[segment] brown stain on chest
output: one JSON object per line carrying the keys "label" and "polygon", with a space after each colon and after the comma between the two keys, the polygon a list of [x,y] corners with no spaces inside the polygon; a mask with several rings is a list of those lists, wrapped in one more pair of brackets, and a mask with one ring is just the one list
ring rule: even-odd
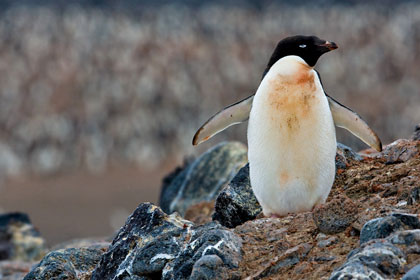
{"label": "brown stain on chest", "polygon": [[289,131],[295,130],[300,128],[300,121],[311,117],[312,104],[315,100],[316,85],[315,84],[315,74],[307,65],[302,65],[296,75],[290,76],[285,76],[279,75],[269,81],[269,91],[268,98],[269,108],[272,121],[276,120],[276,115],[281,114],[287,117],[278,125],[281,127],[286,126]]}
{"label": "brown stain on chest", "polygon": [[285,185],[290,179],[290,177],[288,173],[284,171],[280,173],[279,180],[280,185]]}

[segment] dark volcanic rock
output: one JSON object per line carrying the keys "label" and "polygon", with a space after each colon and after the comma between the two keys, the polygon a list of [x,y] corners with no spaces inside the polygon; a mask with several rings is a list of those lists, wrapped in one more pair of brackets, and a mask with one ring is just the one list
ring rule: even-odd
{"label": "dark volcanic rock", "polygon": [[241,259],[241,255],[242,241],[237,235],[216,223],[209,223],[205,225],[191,229],[192,234],[191,235],[189,244],[183,248],[178,256],[172,261],[167,264],[163,271],[162,279],[189,279],[195,265],[198,262],[197,266],[202,266],[199,264],[204,261],[199,259],[207,255],[217,255],[223,262],[224,267],[220,273],[224,273],[224,268],[237,268]]}
{"label": "dark volcanic rock", "polygon": [[34,280],[57,279],[72,279],[76,280],[89,279],[92,272],[98,263],[104,251],[99,249],[87,248],[69,248],[71,249],[59,250],[48,253],[44,258],[30,273],[25,276],[24,280]]}
{"label": "dark volcanic rock", "polygon": [[320,231],[324,233],[331,234],[338,233],[344,231],[356,219],[357,215],[357,208],[355,204],[350,199],[343,195],[339,196],[326,203],[316,207],[313,211],[313,218],[316,225]]}
{"label": "dark volcanic rock", "polygon": [[[144,260],[135,267],[137,273],[141,270],[146,274],[149,273],[159,272],[159,268],[164,266],[167,260],[172,259],[173,248],[174,244],[178,242],[176,239],[172,240],[173,244],[168,241],[170,238],[167,234],[176,237],[180,237],[183,229],[192,225],[191,223],[182,219],[176,214],[168,215],[159,208],[149,203],[144,203],[139,205],[132,215],[127,219],[126,224],[122,227],[113,241],[107,252],[103,255],[99,264],[92,275],[92,279],[119,279],[116,275],[125,276],[123,275],[131,276],[133,267],[133,260],[138,256],[151,257],[150,261]],[[156,238],[160,237],[159,241],[167,242],[160,248],[156,247]],[[150,256],[146,250],[142,250],[146,247],[151,249],[156,255]]]}
{"label": "dark volcanic rock", "polygon": [[202,258],[208,255],[217,255],[222,261],[222,266],[216,274],[223,275],[227,269],[237,267],[240,261],[242,244],[240,238],[217,223],[211,223],[201,226],[194,226],[191,222],[184,220],[176,213],[168,215],[159,208],[149,203],[142,203],[133,213],[122,228],[112,243],[107,252],[103,255],[99,265],[92,275],[92,279],[189,279],[195,266],[197,276],[205,270]]}
{"label": "dark volcanic rock", "polygon": [[414,267],[407,272],[402,279],[403,280],[420,280],[420,264]]}
{"label": "dark volcanic rock", "polygon": [[399,248],[389,243],[379,239],[378,241],[366,243],[360,248],[353,250],[348,256],[347,262],[339,268],[331,275],[330,280],[349,279],[394,279],[396,275],[403,272],[403,266],[406,262],[406,256]]}
{"label": "dark volcanic rock", "polygon": [[6,260],[37,261],[41,259],[46,254],[46,247],[45,240],[40,235],[39,231],[32,225],[28,216],[23,213],[9,213],[0,215],[0,260]]}
{"label": "dark volcanic rock", "polygon": [[363,227],[360,234],[360,245],[368,241],[373,239],[384,238],[388,236],[397,231],[411,229],[420,229],[420,222],[417,216],[415,215],[397,213],[393,213],[392,215],[381,218],[378,218],[368,221]]}
{"label": "dark volcanic rock", "polygon": [[246,221],[255,219],[259,213],[261,213],[262,209],[257,200],[251,188],[249,176],[249,164],[240,169],[240,170],[227,186],[222,190],[216,200],[215,207],[215,212],[212,219],[218,221],[224,226],[232,228],[244,223]]}
{"label": "dark volcanic rock", "polygon": [[210,201],[215,199],[224,185],[231,180],[241,167],[247,163],[247,148],[243,144],[236,142],[224,142],[207,151],[181,171],[178,170],[176,175],[171,174],[172,180],[167,179],[162,190],[159,203],[163,211],[170,213],[176,211],[183,215],[190,206],[203,201]]}

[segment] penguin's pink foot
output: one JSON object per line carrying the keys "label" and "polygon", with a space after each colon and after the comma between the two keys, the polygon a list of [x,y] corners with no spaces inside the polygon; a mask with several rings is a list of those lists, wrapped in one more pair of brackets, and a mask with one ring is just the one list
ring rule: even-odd
{"label": "penguin's pink foot", "polygon": [[281,218],[286,217],[281,215],[276,214],[270,214],[269,218]]}

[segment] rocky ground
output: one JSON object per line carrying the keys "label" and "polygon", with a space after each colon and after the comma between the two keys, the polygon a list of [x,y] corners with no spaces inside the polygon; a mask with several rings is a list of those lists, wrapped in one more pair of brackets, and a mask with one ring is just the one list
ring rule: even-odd
{"label": "rocky ground", "polygon": [[110,242],[101,240],[79,240],[50,249],[48,254],[38,263],[47,250],[42,240],[25,215],[2,215],[0,219],[0,279],[21,279],[26,273],[26,279],[243,279],[420,279],[420,141],[417,129],[411,140],[398,140],[384,147],[383,153],[373,153],[369,150],[357,153],[342,145],[338,147],[336,159],[337,173],[334,185],[326,203],[317,207],[311,212],[289,215],[282,218],[264,218],[250,187],[245,145],[237,143],[221,143],[194,160],[187,161],[184,166],[177,169],[164,180],[161,197],[161,207],[148,203],[141,203]]}

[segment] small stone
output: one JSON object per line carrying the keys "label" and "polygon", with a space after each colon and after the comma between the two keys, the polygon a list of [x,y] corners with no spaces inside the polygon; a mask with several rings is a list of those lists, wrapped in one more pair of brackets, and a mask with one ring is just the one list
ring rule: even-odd
{"label": "small stone", "polygon": [[420,124],[417,124],[415,127],[414,133],[413,134],[411,138],[413,140],[420,140]]}
{"label": "small stone", "polygon": [[406,254],[420,254],[420,229],[416,229],[414,230],[408,230],[400,231],[394,234],[387,238],[388,241],[393,244],[397,246]]}
{"label": "small stone", "polygon": [[355,152],[349,147],[341,143],[337,143],[337,154],[343,156],[346,160],[347,161],[359,161],[363,159],[360,155]]}
{"label": "small stone", "polygon": [[167,264],[163,270],[162,279],[189,279],[195,265],[203,256],[210,255],[217,255],[223,262],[223,266],[227,269],[238,268],[242,255],[242,239],[232,232],[226,229],[219,224],[213,222],[191,229],[191,233],[189,244],[183,248],[175,259]]}
{"label": "small stone", "polygon": [[104,251],[99,249],[81,248],[70,248],[72,249],[59,250],[51,252],[44,257],[44,259],[25,276],[24,280],[34,280],[57,279],[81,279],[80,276],[84,274],[84,279],[89,279],[92,272],[98,263]]}
{"label": "small stone", "polygon": [[223,261],[219,256],[215,255],[204,255],[194,264],[193,269],[191,275],[189,279],[192,280],[207,280],[222,279],[226,279],[227,277],[226,269],[223,265]]}
{"label": "small stone", "polygon": [[[420,264],[417,265],[409,270],[404,276],[402,279],[403,280],[420,280]],[[420,132],[419,134],[419,139],[420,137]]]}
{"label": "small stone", "polygon": [[248,164],[241,169],[225,188],[220,193],[216,200],[215,207],[215,212],[212,219],[219,222],[226,227],[232,228],[254,219],[261,213],[262,209],[257,200],[250,185],[249,172],[249,164]]}
{"label": "small stone", "polygon": [[417,216],[408,214],[399,213],[395,213],[391,215],[381,218],[372,219],[365,224],[362,229],[360,235],[360,245],[372,239],[385,238],[395,232],[400,230],[409,229],[416,229],[420,228],[420,222]]}
{"label": "small stone", "polygon": [[334,237],[331,237],[325,240],[319,241],[318,244],[317,244],[319,248],[322,248],[327,247],[338,242],[338,238],[336,236],[332,236]]}
{"label": "small stone", "polygon": [[420,187],[413,187],[409,193],[407,200],[408,205],[413,205],[419,202],[420,200]]}
{"label": "small stone", "polygon": [[389,243],[382,240],[378,240],[365,244],[349,253],[347,260],[343,265],[334,271],[329,279],[331,280],[348,279],[385,279],[394,278],[403,271],[403,267],[406,262],[405,255],[399,248]]}
{"label": "small stone", "polygon": [[184,216],[186,210],[193,205],[201,202],[214,200],[218,195],[224,185],[232,179],[242,166],[247,163],[247,149],[245,145],[237,142],[223,142],[210,149],[184,168],[182,171],[178,171],[176,175],[171,175],[172,180],[166,179],[161,192],[159,203],[163,211],[167,213],[172,213],[176,211]]}
{"label": "small stone", "polygon": [[333,234],[341,232],[345,230],[357,217],[357,207],[350,199],[343,195],[337,197],[326,203],[316,207],[313,211],[313,218],[316,225],[321,232],[328,234]]}
{"label": "small stone", "polygon": [[405,139],[399,139],[388,145],[384,149],[382,154],[386,161],[386,164],[393,164],[398,163],[405,162],[410,159],[419,154],[419,150],[420,146],[418,142]]}

